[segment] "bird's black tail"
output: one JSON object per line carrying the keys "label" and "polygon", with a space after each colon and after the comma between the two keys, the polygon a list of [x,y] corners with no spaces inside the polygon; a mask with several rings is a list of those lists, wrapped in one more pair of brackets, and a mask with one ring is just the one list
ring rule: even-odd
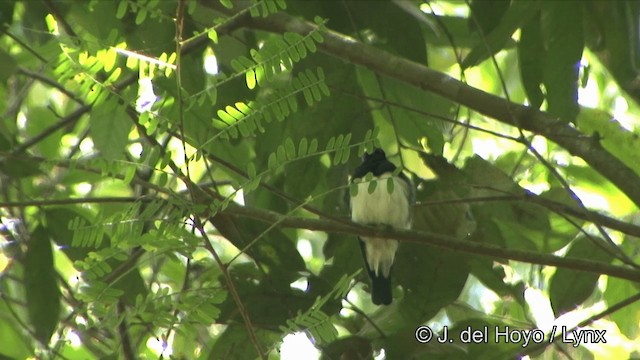
{"label": "bird's black tail", "polygon": [[383,304],[387,305],[391,304],[392,300],[392,296],[391,285],[390,277],[377,276],[370,273],[372,288],[371,297],[372,295],[372,302],[377,305]]}
{"label": "bird's black tail", "polygon": [[371,269],[367,261],[366,252],[366,247],[365,242],[359,239],[360,246],[364,261],[366,269],[371,280],[371,290],[372,302],[377,305],[381,305],[382,304],[387,305],[391,304],[392,300],[392,296],[391,281],[390,276],[385,278],[382,274],[376,275]]}

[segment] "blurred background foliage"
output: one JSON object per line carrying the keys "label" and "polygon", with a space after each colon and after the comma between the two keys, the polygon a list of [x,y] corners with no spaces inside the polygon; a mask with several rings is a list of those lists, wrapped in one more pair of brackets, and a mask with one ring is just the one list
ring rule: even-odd
{"label": "blurred background foliage", "polygon": [[[616,172],[602,173],[555,141],[479,113],[471,100],[444,91],[428,92],[384,73],[384,69],[359,65],[353,44],[366,44],[391,70],[406,59],[508,101],[527,106],[588,140],[585,150],[609,154],[634,176],[640,176],[638,115],[640,51],[640,3],[632,1],[413,1],[158,0],[74,1],[0,1],[0,221],[0,358],[126,359],[145,358],[207,359],[296,358],[355,359],[510,359],[521,356],[539,359],[635,358],[640,356],[640,309],[637,280],[575,269],[573,258],[639,272],[638,200],[615,185]],[[393,271],[394,303],[386,308],[372,305],[355,235],[348,232],[348,177],[364,151],[379,145],[415,181],[414,230],[506,250],[489,255],[417,242],[402,242]],[[463,343],[456,335],[468,328],[540,330],[547,335],[544,343]],[[559,327],[605,330],[606,343],[574,345],[547,338]],[[439,335],[446,326],[454,343],[419,343],[413,338],[416,327],[427,324]],[[554,268],[544,259],[550,253],[569,260]],[[514,261],[509,250],[529,253],[528,262]],[[329,46],[327,38],[338,34],[340,46]],[[312,27],[310,33],[295,26],[301,21]],[[317,219],[330,224],[319,231]]]}

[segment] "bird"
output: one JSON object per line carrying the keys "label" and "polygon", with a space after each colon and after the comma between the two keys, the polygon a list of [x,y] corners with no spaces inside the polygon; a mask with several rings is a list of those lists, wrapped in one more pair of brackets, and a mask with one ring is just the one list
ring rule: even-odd
{"label": "bird", "polygon": [[[362,225],[389,226],[395,229],[409,229],[411,225],[411,209],[414,193],[412,184],[405,174],[399,171],[395,176],[396,166],[386,158],[385,152],[377,147],[373,152],[364,154],[362,163],[354,171],[351,180],[357,187],[357,192],[351,194],[351,220]],[[364,261],[371,283],[371,294],[372,302],[376,305],[389,305],[392,301],[392,292],[390,274],[398,246],[398,240],[364,236],[359,238],[359,242]],[[365,180],[367,173],[374,175],[372,179],[377,181],[375,188],[370,193],[370,182]],[[392,192],[386,183],[390,177],[393,182]]]}

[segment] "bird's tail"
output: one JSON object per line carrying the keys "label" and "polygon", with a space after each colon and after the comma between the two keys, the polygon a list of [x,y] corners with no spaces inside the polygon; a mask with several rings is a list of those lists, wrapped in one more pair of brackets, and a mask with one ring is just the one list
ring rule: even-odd
{"label": "bird's tail", "polygon": [[391,280],[390,277],[385,277],[381,275],[370,274],[371,278],[372,291],[371,289],[372,302],[377,305],[381,305],[382,304],[387,305],[391,304],[392,300]]}
{"label": "bird's tail", "polygon": [[382,305],[380,304],[389,305],[392,301],[392,296],[391,281],[389,272],[392,264],[388,264],[386,271],[380,271],[379,267],[375,270],[369,263],[367,253],[367,244],[360,237],[359,241],[364,260],[365,266],[370,279],[371,279],[371,290],[372,302],[377,305]]}

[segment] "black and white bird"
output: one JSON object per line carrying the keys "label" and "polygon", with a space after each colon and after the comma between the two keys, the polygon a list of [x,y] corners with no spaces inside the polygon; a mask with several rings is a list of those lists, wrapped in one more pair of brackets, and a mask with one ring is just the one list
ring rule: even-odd
{"label": "black and white bird", "polygon": [[[396,166],[387,159],[383,150],[377,148],[370,154],[365,154],[362,163],[356,168],[351,180],[358,188],[357,194],[351,198],[351,217],[353,221],[365,225],[384,225],[399,229],[407,229],[411,227],[411,206],[413,199],[413,188],[408,178],[401,172],[393,176]],[[377,305],[389,305],[392,301],[390,273],[398,246],[398,240],[370,237],[360,237],[360,245],[364,258],[367,271],[371,280],[371,288],[372,302]],[[363,181],[368,173],[372,173],[373,177],[377,184],[373,192],[369,192],[370,181]],[[389,191],[387,184],[389,177],[393,182],[393,191]]]}

